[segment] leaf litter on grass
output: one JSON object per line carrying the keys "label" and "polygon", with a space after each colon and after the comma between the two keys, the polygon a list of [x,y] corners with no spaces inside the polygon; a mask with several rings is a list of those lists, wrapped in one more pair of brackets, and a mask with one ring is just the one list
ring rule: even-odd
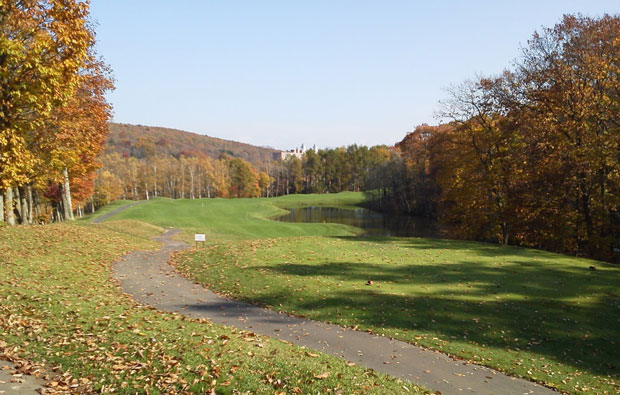
{"label": "leaf litter on grass", "polygon": [[[117,286],[110,281],[109,265],[125,252],[136,249],[152,249],[157,245],[144,237],[157,234],[157,228],[147,227],[138,229],[139,238],[118,230],[126,229],[126,224],[118,226],[111,223],[104,226],[55,225],[43,227],[24,227],[1,229],[0,246],[0,356],[16,362],[24,373],[39,374],[46,378],[50,392],[68,393],[113,392],[177,393],[186,392],[209,393],[232,393],[236,391],[302,393],[319,391],[337,393],[382,393],[394,391],[402,382],[379,375],[369,376],[360,368],[347,366],[344,361],[321,354],[317,357],[307,357],[302,349],[247,332],[216,325],[204,320],[191,319],[175,314],[158,312],[146,306],[141,306],[121,294]],[[335,373],[328,377],[316,380],[328,370]]]}

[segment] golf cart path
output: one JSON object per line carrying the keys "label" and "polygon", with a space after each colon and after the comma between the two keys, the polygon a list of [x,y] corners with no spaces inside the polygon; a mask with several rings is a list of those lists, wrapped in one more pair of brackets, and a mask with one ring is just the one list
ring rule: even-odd
{"label": "golf cart path", "polygon": [[41,378],[33,375],[26,374],[22,374],[18,366],[11,362],[4,360],[0,360],[0,394],[5,395],[35,395],[45,393],[45,389],[47,382]]}
{"label": "golf cart path", "polygon": [[557,392],[526,380],[511,377],[488,368],[458,360],[454,360],[441,353],[425,349],[400,341],[335,325],[290,316],[256,306],[222,297],[180,275],[168,263],[171,255],[174,251],[190,247],[186,243],[171,239],[179,230],[170,229],[154,239],[163,243],[162,248],[156,251],[138,251],[129,254],[113,265],[113,275],[120,283],[122,290],[137,301],[160,310],[180,313],[195,318],[205,318],[214,322],[265,335],[336,356],[374,370],[419,384],[443,394],[471,393],[484,394],[552,394]]}
{"label": "golf cart path", "polygon": [[93,223],[101,223],[109,218],[114,216],[120,212],[121,212],[128,209],[140,204],[147,202],[146,200],[141,200],[143,201],[135,201],[125,205],[119,207],[114,210],[104,214],[96,218],[91,221]]}

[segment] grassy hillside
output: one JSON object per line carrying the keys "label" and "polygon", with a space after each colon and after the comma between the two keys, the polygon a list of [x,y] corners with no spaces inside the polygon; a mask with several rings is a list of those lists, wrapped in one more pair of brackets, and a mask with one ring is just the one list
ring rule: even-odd
{"label": "grassy hillside", "polygon": [[244,159],[256,165],[272,159],[272,154],[275,150],[243,143],[217,138],[174,129],[150,126],[109,123],[109,133],[106,143],[106,153],[116,152],[140,158],[146,154],[171,155],[177,157],[182,154],[186,156],[197,156],[201,154],[216,158],[223,154]]}
{"label": "grassy hillside", "polygon": [[[348,393],[397,393],[403,390],[403,382],[347,365],[345,361],[321,353],[311,354],[301,348],[247,332],[167,313],[161,313],[136,304],[119,290],[110,277],[110,264],[126,252],[137,249],[152,249],[158,246],[148,238],[161,232],[161,228],[135,221],[115,221],[100,225],[74,225],[60,224],[45,226],[0,228],[0,359],[16,360],[24,373],[38,373],[41,366],[48,371],[50,389],[59,393],[113,392],[118,393],[180,393],[185,392],[208,393],[314,393],[326,391]],[[407,384],[412,392],[420,390]]]}
{"label": "grassy hillside", "polygon": [[282,212],[281,208],[303,205],[351,205],[364,200],[360,194],[348,194],[291,196],[273,199],[189,200],[156,200],[128,210],[120,215],[125,218],[139,218],[156,224],[206,232],[211,243],[207,248],[184,252],[177,257],[177,268],[188,276],[221,293],[269,306],[275,309],[384,334],[445,352],[570,392],[616,392],[620,390],[618,373],[620,357],[617,336],[620,331],[620,270],[613,265],[534,250],[480,243],[412,238],[355,238],[356,229],[334,224],[300,224],[269,221],[269,217]]}

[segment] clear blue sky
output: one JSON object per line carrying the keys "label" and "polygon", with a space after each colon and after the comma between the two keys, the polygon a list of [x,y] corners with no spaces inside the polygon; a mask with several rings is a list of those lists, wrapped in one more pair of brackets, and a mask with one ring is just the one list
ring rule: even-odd
{"label": "clear blue sky", "polygon": [[583,0],[489,1],[307,1],[297,0],[277,1],[91,0],[92,17],[97,23],[98,52],[113,69],[117,89],[107,97],[114,107],[114,120],[118,122],[177,128],[217,137],[284,149],[293,148],[302,144],[329,147],[352,144],[394,144],[417,124],[437,122],[434,116],[440,100],[446,97],[445,88],[481,74],[495,74],[510,66],[534,31],[557,23],[564,13],[581,13],[588,16],[620,13],[620,1]]}

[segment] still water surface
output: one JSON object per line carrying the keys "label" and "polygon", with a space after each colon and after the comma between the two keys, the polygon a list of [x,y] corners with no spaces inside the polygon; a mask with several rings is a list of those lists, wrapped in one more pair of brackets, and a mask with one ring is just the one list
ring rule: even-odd
{"label": "still water surface", "polygon": [[330,207],[304,207],[289,209],[290,213],[273,219],[277,221],[290,222],[317,223],[337,223],[344,224],[360,228],[365,231],[364,236],[387,236],[410,237],[442,237],[437,222],[426,218],[407,216],[403,216],[381,213],[362,208],[349,209]]}

